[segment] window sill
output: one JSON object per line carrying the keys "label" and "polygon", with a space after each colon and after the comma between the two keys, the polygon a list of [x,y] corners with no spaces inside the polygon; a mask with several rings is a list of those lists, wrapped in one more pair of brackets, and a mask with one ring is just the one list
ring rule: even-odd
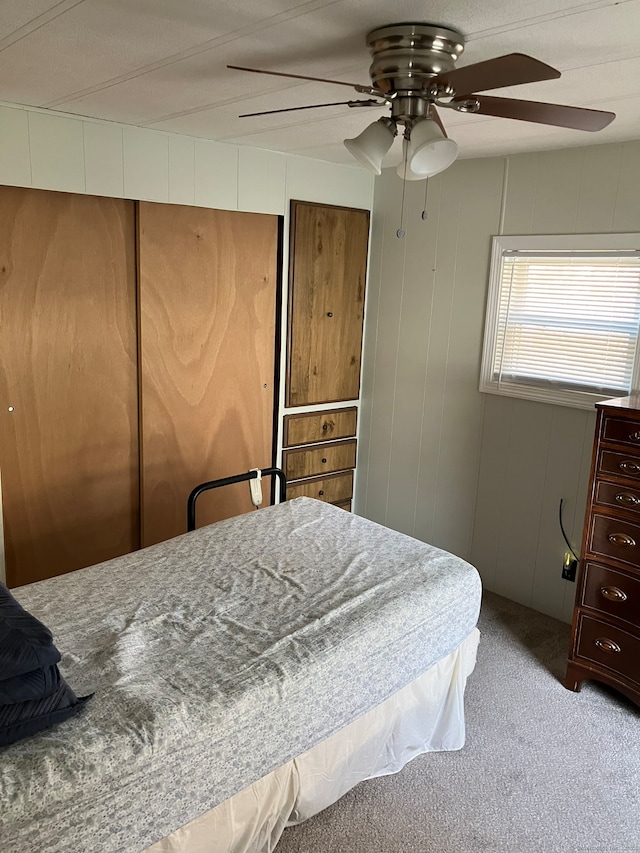
{"label": "window sill", "polygon": [[[499,385],[495,383],[481,383],[479,389],[481,393],[487,393],[495,395],[523,399],[538,402],[593,411],[596,403],[611,399],[615,395],[609,394],[600,394],[562,390],[544,389],[527,386],[513,385],[506,383]],[[626,396],[629,392],[620,392],[620,397]]]}

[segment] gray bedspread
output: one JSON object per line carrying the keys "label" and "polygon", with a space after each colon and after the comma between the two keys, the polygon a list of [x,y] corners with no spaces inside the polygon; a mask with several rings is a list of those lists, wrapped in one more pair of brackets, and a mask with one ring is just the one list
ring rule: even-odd
{"label": "gray bedspread", "polygon": [[365,713],[452,651],[475,627],[480,605],[480,579],[475,569],[455,556],[318,501],[301,498],[216,524],[126,556],[73,573],[13,590],[18,601],[51,628],[62,657],[61,670],[78,695],[96,691],[83,713],[53,729],[0,750],[0,846],[3,853],[137,853]]}

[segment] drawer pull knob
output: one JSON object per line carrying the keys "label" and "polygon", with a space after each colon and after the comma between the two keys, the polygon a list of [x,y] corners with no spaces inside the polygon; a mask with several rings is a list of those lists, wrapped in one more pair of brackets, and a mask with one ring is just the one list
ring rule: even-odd
{"label": "drawer pull knob", "polygon": [[597,638],[594,642],[597,647],[603,651],[610,653],[618,653],[622,650],[619,645],[613,641],[607,638]]}
{"label": "drawer pull knob", "polygon": [[625,460],[619,463],[619,468],[625,471],[636,473],[640,473],[640,465],[632,461],[628,460]]}
{"label": "drawer pull knob", "polygon": [[322,425],[322,430],[324,431],[328,430],[328,424],[326,423]]}
{"label": "drawer pull knob", "polygon": [[323,464],[327,463],[327,458],[322,458],[321,461]]}
{"label": "drawer pull knob", "polygon": [[626,534],[622,533],[613,533],[608,536],[608,541],[615,545],[627,547],[635,546],[636,544],[635,540],[631,537]]}
{"label": "drawer pull knob", "polygon": [[620,493],[615,495],[615,499],[618,503],[629,506],[635,506],[640,504],[640,498],[633,494],[629,493]]}
{"label": "drawer pull knob", "polygon": [[600,588],[600,593],[606,598],[611,601],[618,602],[622,602],[627,600],[627,595],[624,591],[617,587],[613,586],[605,586]]}
{"label": "drawer pull knob", "polygon": [[[324,490],[319,490],[318,494],[319,496],[323,496],[324,494]],[[626,599],[626,596],[625,597]]]}
{"label": "drawer pull knob", "polygon": [[635,441],[640,441],[640,431],[635,431],[629,435],[629,439]]}

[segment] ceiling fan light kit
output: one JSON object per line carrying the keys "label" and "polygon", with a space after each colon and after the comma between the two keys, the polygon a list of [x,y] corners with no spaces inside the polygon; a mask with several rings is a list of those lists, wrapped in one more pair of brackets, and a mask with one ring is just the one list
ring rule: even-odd
{"label": "ceiling fan light kit", "polygon": [[408,180],[423,180],[445,170],[454,162],[458,155],[458,146],[456,142],[444,136],[442,131],[433,119],[424,118],[417,121],[411,126],[406,128],[403,143],[403,157],[397,169],[397,174],[402,178]]}
{"label": "ceiling fan light kit", "polygon": [[[344,140],[345,145],[356,159],[376,174],[381,174],[382,163],[400,126],[404,124],[403,159],[396,172],[407,180],[425,179],[446,169],[457,158],[457,144],[448,138],[438,112],[442,109],[531,122],[586,131],[599,131],[616,118],[614,113],[577,107],[473,94],[493,89],[560,78],[560,72],[548,65],[524,54],[514,53],[456,68],[456,62],[466,46],[463,34],[449,27],[428,23],[407,22],[379,27],[369,32],[365,40],[372,56],[369,72],[372,86],[314,77],[235,66],[229,66],[241,70],[347,86],[369,96],[369,100],[345,101],[347,107],[390,107],[390,116],[374,122],[355,138]],[[336,105],[325,104],[268,111],[272,113]]]}
{"label": "ceiling fan light kit", "polygon": [[370,125],[360,134],[354,138],[344,140],[344,144],[353,156],[363,165],[375,174],[380,175],[384,158],[391,146],[397,133],[396,125],[390,118],[382,117]]}

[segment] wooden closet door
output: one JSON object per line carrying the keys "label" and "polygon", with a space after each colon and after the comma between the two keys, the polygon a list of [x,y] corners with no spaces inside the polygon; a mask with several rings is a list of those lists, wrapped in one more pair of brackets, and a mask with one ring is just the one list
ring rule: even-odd
{"label": "wooden closet door", "polygon": [[294,201],[291,207],[291,228],[288,345],[288,364],[286,390],[286,406],[294,406],[329,403],[356,399],[359,395],[369,221],[369,211]]}
{"label": "wooden closet door", "polygon": [[11,587],[60,574],[126,553],[139,546],[137,378],[135,307],[135,214],[133,202],[19,188],[0,187],[0,446],[7,580]]}
{"label": "wooden closet door", "polygon": [[[150,545],[186,531],[186,504],[189,493],[198,483],[272,465],[278,227],[278,217],[144,202],[139,206],[139,271],[141,382],[142,524],[143,545]],[[247,483],[208,492],[198,499],[197,526],[253,509]],[[264,487],[266,505],[269,493]]]}

